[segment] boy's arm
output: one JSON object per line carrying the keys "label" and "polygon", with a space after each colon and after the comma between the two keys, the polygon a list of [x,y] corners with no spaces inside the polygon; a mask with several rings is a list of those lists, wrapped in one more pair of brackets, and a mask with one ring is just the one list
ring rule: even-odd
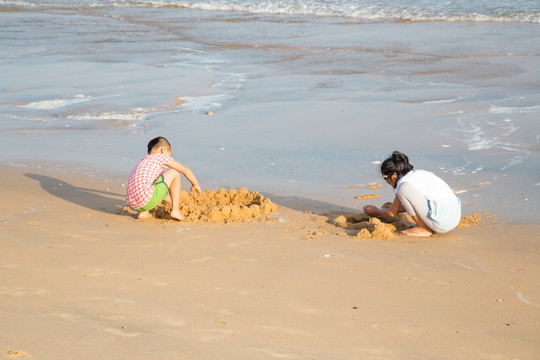
{"label": "boy's arm", "polygon": [[185,176],[192,185],[191,193],[195,195],[197,198],[202,192],[202,191],[196,178],[194,174],[189,168],[178,162],[172,159],[171,160],[164,164],[168,167],[178,171],[179,172]]}

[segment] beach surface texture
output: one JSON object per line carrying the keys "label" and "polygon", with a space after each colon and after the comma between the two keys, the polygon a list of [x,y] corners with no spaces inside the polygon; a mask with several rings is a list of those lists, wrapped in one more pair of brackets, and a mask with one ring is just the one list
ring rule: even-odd
{"label": "beach surface texture", "polygon": [[[78,360],[197,359],[538,360],[540,356],[540,5],[536,1],[308,0],[109,1],[105,0],[0,0],[0,194],[0,359]],[[462,221],[456,230],[426,238],[401,237],[398,231],[412,225],[410,216],[373,219],[361,213],[364,205],[382,206],[394,199],[394,191],[381,177],[379,166],[395,149],[407,154],[415,169],[429,170],[446,181],[462,201]],[[172,157],[194,171],[204,192],[198,201],[189,196],[189,182],[183,178],[182,221],[171,220],[164,204],[152,211],[153,218],[142,222],[125,204],[126,185],[130,171],[146,153],[148,140],[163,135],[172,143]]]}
{"label": "beach surface texture", "polygon": [[234,221],[180,222],[163,218],[140,221],[125,208],[123,189],[117,182],[39,169],[2,167],[2,187],[8,190],[1,205],[0,300],[0,353],[4,358],[75,359],[518,359],[536,359],[540,349],[538,338],[540,327],[539,245],[536,225],[500,224],[489,216],[446,234],[422,240],[400,236],[389,239],[358,237],[359,230],[335,225],[332,220],[344,210],[331,205],[291,196],[273,198],[278,210],[256,218],[238,218]]}

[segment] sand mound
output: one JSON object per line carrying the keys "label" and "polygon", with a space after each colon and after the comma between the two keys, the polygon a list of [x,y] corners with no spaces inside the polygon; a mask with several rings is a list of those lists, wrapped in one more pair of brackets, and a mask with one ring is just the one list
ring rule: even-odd
{"label": "sand mound", "polygon": [[[252,220],[271,213],[277,211],[279,207],[269,199],[257,192],[242,188],[229,190],[221,189],[216,191],[208,190],[204,191],[199,199],[195,200],[192,196],[183,191],[181,195],[181,212],[187,222],[243,222]],[[170,206],[164,202],[152,211],[156,218],[169,219]]]}
{"label": "sand mound", "polygon": [[461,218],[460,222],[457,227],[458,228],[463,228],[471,226],[478,226],[483,224],[488,219],[492,219],[497,216],[495,215],[491,215],[487,213],[480,213],[479,211],[475,211],[475,212],[468,216],[465,216]]}
{"label": "sand mound", "polygon": [[[353,213],[342,214],[328,221],[338,227],[353,231],[358,230],[355,237],[366,239],[394,239],[400,231],[407,229],[415,224],[411,217],[403,212],[392,218],[373,218],[365,214]],[[471,226],[478,226],[484,224],[489,219],[493,219],[496,215],[475,211],[472,215],[462,217],[457,228],[463,228]],[[388,202],[381,207],[386,208],[391,207],[392,203]]]}
{"label": "sand mound", "polygon": [[347,190],[354,189],[379,189],[381,188],[381,184],[373,183],[375,184],[363,185],[353,185],[346,188]]}
{"label": "sand mound", "polygon": [[393,218],[373,218],[365,214],[353,213],[348,214],[342,214],[330,221],[333,225],[349,230],[357,230],[356,237],[366,239],[392,239],[396,238],[399,231],[406,229],[413,225],[411,219],[405,214],[399,214]]}

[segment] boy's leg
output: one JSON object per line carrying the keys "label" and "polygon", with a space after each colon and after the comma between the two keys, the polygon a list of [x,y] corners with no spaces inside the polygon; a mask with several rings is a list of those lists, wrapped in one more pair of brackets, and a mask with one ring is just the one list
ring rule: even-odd
{"label": "boy's leg", "polygon": [[179,172],[173,169],[169,169],[163,173],[164,181],[167,185],[169,189],[166,200],[171,203],[172,209],[170,215],[173,218],[179,220],[183,220],[183,216],[180,212],[180,205],[181,183],[181,177]]}
{"label": "boy's leg", "polygon": [[141,220],[145,220],[151,218],[152,216],[150,212],[151,211],[143,211],[138,214],[137,218]]}

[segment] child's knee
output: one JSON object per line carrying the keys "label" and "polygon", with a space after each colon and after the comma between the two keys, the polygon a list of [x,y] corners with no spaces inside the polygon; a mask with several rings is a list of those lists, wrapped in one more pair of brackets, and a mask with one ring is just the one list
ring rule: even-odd
{"label": "child's knee", "polygon": [[165,171],[164,174],[170,174],[172,177],[172,175],[177,176],[181,175],[180,174],[177,170],[173,169],[169,169]]}
{"label": "child's knee", "polygon": [[169,169],[163,174],[165,179],[165,182],[170,185],[173,181],[181,181],[181,177],[179,172],[178,171],[173,169]]}

